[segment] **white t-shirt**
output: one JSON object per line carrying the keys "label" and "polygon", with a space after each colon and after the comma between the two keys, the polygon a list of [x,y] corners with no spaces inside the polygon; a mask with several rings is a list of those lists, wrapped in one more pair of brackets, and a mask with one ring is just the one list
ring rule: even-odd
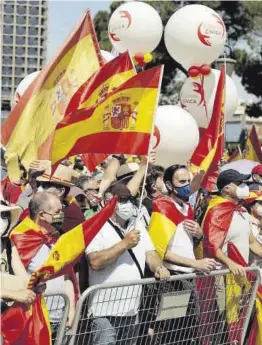
{"label": "white t-shirt", "polygon": [[[251,228],[252,232],[258,243],[262,246],[262,236],[260,233],[260,223],[258,219],[257,219],[252,216],[250,216],[251,224]],[[249,262],[249,264],[253,264],[253,263],[257,264],[260,268],[260,269],[262,275],[262,263],[261,258],[256,255],[250,251]]]}
{"label": "white t-shirt", "polygon": [[[183,223],[177,224],[177,228],[169,243],[167,249],[169,251],[176,254],[189,259],[195,260],[194,249],[193,237],[184,229]],[[166,262],[163,264],[169,269],[176,271],[184,272],[186,273],[191,272],[194,270],[193,268],[180,266]],[[185,203],[181,206],[174,201],[175,206],[179,212],[181,212],[184,216],[188,215],[189,206]]]}
{"label": "white t-shirt", "polygon": [[[131,287],[116,288],[100,290],[94,294],[91,302],[90,300],[90,312],[92,312],[93,316],[129,316],[137,314],[140,301],[141,291],[141,286],[129,286]],[[89,267],[89,278],[90,286],[100,284],[118,282],[130,280],[130,281],[142,279],[141,278],[139,271],[128,251],[126,251],[121,255],[115,261],[105,268],[98,271],[94,271]],[[121,241],[120,237],[110,223],[108,221],[102,228],[85,251],[87,255],[93,252],[109,249]],[[140,242],[132,249],[143,272],[145,268],[146,253],[155,249],[151,240],[147,232],[144,227],[140,227]],[[122,230],[123,234],[127,231],[133,230],[130,227],[130,230]]]}
{"label": "white t-shirt", "polygon": [[[63,316],[65,304],[63,297],[57,296],[51,297],[45,298],[49,314],[50,321],[54,323],[60,322]],[[48,246],[44,244],[37,253],[29,264],[27,271],[30,274],[38,270],[47,259],[51,250]],[[65,287],[64,276],[62,276],[52,279],[46,282],[46,288],[45,293],[50,294],[61,293],[65,294]]]}
{"label": "white t-shirt", "polygon": [[249,261],[249,238],[251,231],[251,227],[250,216],[248,212],[244,212],[234,211],[231,223],[225,239],[224,243],[222,247],[222,252],[228,256],[228,242],[232,242],[236,247],[247,264]]}

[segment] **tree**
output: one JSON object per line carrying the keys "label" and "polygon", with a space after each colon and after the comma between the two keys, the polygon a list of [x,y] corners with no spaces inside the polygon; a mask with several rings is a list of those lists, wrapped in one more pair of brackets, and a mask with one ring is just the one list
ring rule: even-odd
{"label": "tree", "polygon": [[[180,7],[186,5],[195,3],[204,5],[212,8],[221,15],[226,25],[228,37],[227,43],[230,48],[231,53],[231,57],[237,60],[236,69],[236,74],[242,78],[242,83],[246,91],[256,96],[258,100],[247,106],[248,115],[253,116],[262,116],[262,94],[261,90],[262,80],[262,66],[261,62],[262,58],[262,2],[254,1],[145,1],[157,10],[161,17],[164,27],[172,14]],[[173,104],[177,103],[181,87],[186,76],[186,72],[184,68],[171,58],[167,51],[162,37],[161,42],[153,54],[153,62],[149,64],[149,67],[164,63],[165,67],[162,85],[162,95],[161,104]],[[101,48],[110,51],[112,47],[107,35],[108,22],[113,11],[124,2],[116,1],[110,5],[110,12],[104,11],[98,12],[94,19],[95,27],[97,33]]]}

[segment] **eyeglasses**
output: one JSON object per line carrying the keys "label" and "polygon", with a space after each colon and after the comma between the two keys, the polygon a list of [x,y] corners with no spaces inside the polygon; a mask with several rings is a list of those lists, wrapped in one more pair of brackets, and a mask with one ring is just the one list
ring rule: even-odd
{"label": "eyeglasses", "polygon": [[52,214],[46,211],[42,210],[42,212],[51,216],[58,215],[62,212],[62,209],[59,209],[61,210],[57,210],[54,214]]}
{"label": "eyeglasses", "polygon": [[99,188],[96,189],[92,188],[94,189],[90,188],[87,188],[89,189],[85,189],[84,192],[87,193],[98,193],[99,192]]}

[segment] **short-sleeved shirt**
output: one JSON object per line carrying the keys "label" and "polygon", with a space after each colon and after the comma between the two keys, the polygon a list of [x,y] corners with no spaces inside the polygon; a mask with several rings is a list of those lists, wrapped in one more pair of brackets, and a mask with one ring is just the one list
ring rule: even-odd
{"label": "short-sleeved shirt", "polygon": [[[173,235],[169,242],[167,250],[173,253],[189,259],[195,260],[193,239],[192,235],[185,230],[182,221],[182,223],[178,224],[176,230]],[[187,273],[192,272],[193,268],[188,267],[180,266],[166,262],[163,264],[169,269],[176,271]],[[174,207],[176,207],[184,216],[188,216],[189,205],[185,203],[181,207],[178,203],[174,202]]]}
{"label": "short-sleeved shirt", "polygon": [[[129,316],[137,314],[140,301],[141,291],[141,287],[136,286],[131,288],[127,287],[107,289],[101,290],[94,294],[92,301],[90,304],[90,310],[94,316]],[[112,283],[115,282],[140,280],[141,278],[139,271],[136,265],[128,251],[126,251],[121,255],[112,263],[106,267],[98,271],[94,271],[90,267],[89,272],[89,278],[90,286],[98,284]],[[112,225],[108,221],[102,228],[91,243],[86,249],[86,255],[98,251],[109,249],[121,241],[121,239]],[[141,226],[140,235],[140,241],[132,250],[143,272],[145,268],[146,253],[155,250],[154,246],[145,228]],[[133,229],[125,230],[119,228],[124,233]]]}
{"label": "short-sleeved shirt", "polygon": [[228,257],[228,242],[232,242],[236,247],[247,264],[249,261],[249,238],[251,231],[251,225],[250,216],[248,212],[244,212],[234,211],[231,223],[224,242],[222,248],[223,253]]}
{"label": "short-sleeved shirt", "polygon": [[[65,303],[63,298],[59,296],[55,296],[52,298],[46,298],[47,308],[48,308],[50,321],[54,323],[60,322],[63,316],[64,311]],[[27,272],[31,274],[38,270],[47,259],[51,250],[48,246],[44,244],[37,253],[28,265]],[[45,293],[50,294],[65,293],[65,285],[64,276],[61,276],[54,279],[52,279],[46,282],[46,288]]]}

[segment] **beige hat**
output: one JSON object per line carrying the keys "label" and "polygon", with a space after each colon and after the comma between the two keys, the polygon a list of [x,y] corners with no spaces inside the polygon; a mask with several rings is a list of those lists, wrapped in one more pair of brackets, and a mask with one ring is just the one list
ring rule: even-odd
{"label": "beige hat", "polygon": [[8,236],[8,235],[11,229],[15,226],[22,212],[22,209],[18,206],[10,206],[2,205],[1,203],[0,207],[0,211],[2,215],[2,212],[10,212],[11,216],[11,222],[8,231],[6,231],[0,236]]}
{"label": "beige hat", "polygon": [[42,182],[50,182],[58,184],[63,186],[67,186],[69,187],[73,186],[72,181],[73,170],[71,166],[67,166],[60,164],[57,168],[52,176],[51,175],[51,165],[50,168],[46,170],[44,174],[37,178],[37,181]]}
{"label": "beige hat", "polygon": [[121,165],[117,172],[117,180],[121,180],[131,176],[139,169],[139,165],[138,163],[130,162],[132,163],[128,163]]}

